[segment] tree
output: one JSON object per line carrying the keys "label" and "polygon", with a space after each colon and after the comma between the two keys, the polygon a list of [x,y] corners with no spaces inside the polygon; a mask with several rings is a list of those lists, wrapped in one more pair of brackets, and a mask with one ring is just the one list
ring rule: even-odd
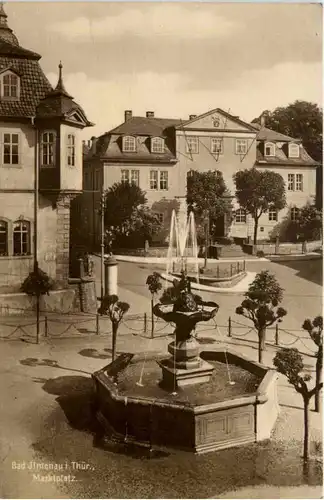
{"label": "tree", "polygon": [[322,382],[323,378],[323,316],[318,316],[313,319],[315,320],[306,319],[301,327],[308,332],[311,338],[318,348],[316,355],[316,376],[315,383],[316,387],[315,398],[315,411],[320,413],[321,409],[321,404],[322,402],[320,390],[319,388]]}
{"label": "tree", "polygon": [[322,130],[323,118],[323,111],[317,104],[305,101],[297,100],[285,107],[278,107],[273,111],[265,110],[258,118],[254,119],[252,123],[261,123],[261,115],[265,117],[267,127],[273,130],[297,139],[301,139],[306,150],[315,161],[322,162],[323,140]]}
{"label": "tree", "polygon": [[153,272],[153,274],[149,275],[147,278],[146,283],[151,294],[151,316],[152,326],[151,335],[153,339],[154,333],[154,316],[153,312],[154,302],[154,296],[162,289],[162,285],[160,281],[160,276],[157,272]]}
{"label": "tree", "polygon": [[308,446],[309,448],[309,403],[314,394],[321,389],[323,384],[315,385],[315,387],[311,389],[308,388],[307,383],[311,378],[310,374],[302,375],[304,368],[302,356],[296,348],[284,348],[276,353],[273,362],[278,371],[287,377],[289,383],[294,386],[295,390],[302,396],[304,405],[304,435],[303,456],[304,462],[308,461],[309,455]]}
{"label": "tree", "polygon": [[34,269],[32,272],[31,271],[24,281],[21,286],[21,291],[28,295],[36,297],[36,342],[39,343],[39,332],[40,310],[40,297],[43,295],[49,295],[49,291],[54,288],[54,282],[47,274],[39,268],[37,262]]}
{"label": "tree", "polygon": [[268,271],[262,271],[256,275],[254,280],[250,285],[240,306],[236,308],[236,313],[252,321],[257,332],[258,336],[258,359],[261,364],[263,361],[263,352],[265,348],[266,334],[266,328],[277,322],[281,321],[283,317],[287,314],[287,311],[277,305],[282,301],[283,295],[283,291],[273,274]]}
{"label": "tree", "polygon": [[114,361],[116,357],[116,348],[117,334],[119,326],[125,314],[129,309],[130,307],[128,303],[120,301],[119,300],[117,295],[106,295],[102,300],[100,308],[98,310],[99,315],[107,315],[112,323],[112,361]]}
{"label": "tree", "polygon": [[236,197],[241,207],[254,218],[254,244],[258,243],[257,242],[258,224],[260,217],[270,209],[282,210],[286,205],[285,188],[285,184],[281,175],[277,173],[268,170],[260,171],[255,168],[238,171],[233,176],[236,188]]}
{"label": "tree", "polygon": [[230,215],[232,211],[232,207],[230,195],[220,171],[213,171],[201,172],[192,170],[187,177],[187,202],[188,210],[194,212],[197,226],[204,224],[205,230],[205,266],[207,263],[207,255],[209,243],[209,235],[217,235],[217,227],[219,224],[219,218],[226,214]]}
{"label": "tree", "polygon": [[133,245],[138,246],[139,240],[144,244],[145,239],[150,240],[153,235],[160,229],[161,225],[156,215],[148,208],[145,193],[134,183],[125,182],[116,183],[106,192],[105,201],[105,226],[109,231],[112,239],[116,245],[122,246],[126,245],[129,246]]}
{"label": "tree", "polygon": [[306,204],[305,206],[300,209],[297,219],[296,223],[298,233],[302,237],[304,241],[308,241],[313,240],[320,238],[320,235],[322,227],[322,210],[317,209],[315,205]]}

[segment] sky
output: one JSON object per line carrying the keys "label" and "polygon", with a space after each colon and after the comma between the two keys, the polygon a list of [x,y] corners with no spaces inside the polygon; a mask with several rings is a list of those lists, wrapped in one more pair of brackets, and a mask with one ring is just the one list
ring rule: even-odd
{"label": "sky", "polygon": [[124,122],[124,110],[131,109],[134,116],[145,116],[145,111],[154,111],[156,117],[188,119],[190,114],[200,114],[219,107],[249,122],[264,110],[272,110],[278,106],[285,106],[298,99],[322,104],[322,6],[318,4],[193,3],[61,2],[12,2],[4,5],[9,25],[14,31],[21,45],[42,55],[40,63],[51,84],[56,85],[59,61],[63,64],[64,83],[67,90],[84,109],[88,118],[95,126],[82,132],[84,139],[99,135]]}

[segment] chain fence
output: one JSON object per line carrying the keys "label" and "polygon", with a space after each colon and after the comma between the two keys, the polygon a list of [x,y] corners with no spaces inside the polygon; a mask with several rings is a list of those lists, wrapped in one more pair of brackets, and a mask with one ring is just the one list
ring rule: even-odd
{"label": "chain fence", "polygon": [[[101,336],[110,335],[112,331],[111,324],[109,317],[91,313],[73,314],[69,313],[65,314],[43,313],[40,318],[37,337],[37,322],[35,317],[13,317],[0,319],[0,340],[25,340],[30,342],[45,341],[47,339],[88,338],[92,336]],[[207,322],[197,323],[194,334],[196,339],[202,343],[228,342],[237,343],[243,342],[250,343],[258,343],[258,336],[255,328],[237,321],[229,317],[225,324],[218,324],[215,318]],[[173,336],[175,325],[164,321],[163,319],[154,317],[154,322],[151,315],[145,312],[136,314],[126,314],[119,325],[118,335],[131,335],[147,339],[156,339]],[[310,356],[314,356],[318,349],[304,330],[285,329],[281,324],[277,324],[273,327],[267,328],[266,337],[266,344],[275,348],[288,347],[297,347],[299,351]]]}

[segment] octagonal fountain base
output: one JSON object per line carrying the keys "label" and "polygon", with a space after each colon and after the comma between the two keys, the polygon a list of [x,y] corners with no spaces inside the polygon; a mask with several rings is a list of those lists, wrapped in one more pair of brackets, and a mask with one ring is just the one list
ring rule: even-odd
{"label": "octagonal fountain base", "polygon": [[143,370],[144,357],[125,353],[114,362],[93,374],[96,393],[96,415],[102,426],[107,437],[116,442],[147,447],[156,450],[185,450],[199,454],[253,442],[269,439],[279,412],[279,407],[277,402],[276,371],[253,361],[229,349],[222,350],[201,352],[202,361],[213,366],[213,373],[208,381],[197,384],[180,386],[174,391],[166,390],[161,382],[161,371],[159,366],[163,361],[163,357],[155,356],[147,357]]}

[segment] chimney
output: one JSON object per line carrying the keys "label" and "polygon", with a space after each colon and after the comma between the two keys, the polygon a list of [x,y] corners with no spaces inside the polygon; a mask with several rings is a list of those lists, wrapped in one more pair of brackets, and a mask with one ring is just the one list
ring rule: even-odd
{"label": "chimney", "polygon": [[147,111],[146,113],[146,117],[149,118],[154,118],[154,112],[152,111]]}
{"label": "chimney", "polygon": [[92,154],[96,154],[96,147],[97,139],[94,135],[92,138],[91,136],[91,152]]}
{"label": "chimney", "polygon": [[261,127],[265,127],[266,123],[266,118],[264,114],[262,114],[261,117],[260,121]]}
{"label": "chimney", "polygon": [[193,119],[197,118],[197,115],[193,114],[189,115],[189,120],[193,120]]}
{"label": "chimney", "polygon": [[125,122],[132,118],[132,110],[125,110],[124,117]]}

